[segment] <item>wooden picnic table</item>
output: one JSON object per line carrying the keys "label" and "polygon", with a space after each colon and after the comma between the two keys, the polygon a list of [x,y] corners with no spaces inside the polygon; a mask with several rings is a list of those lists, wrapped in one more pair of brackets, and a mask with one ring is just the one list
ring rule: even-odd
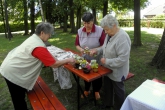
{"label": "wooden picnic table", "polygon": [[[73,75],[75,80],[77,83],[77,103],[78,101],[77,109],[79,110],[81,106],[80,103],[80,92],[81,90],[81,95],[82,93],[86,100],[86,97],[85,96],[82,88],[79,81],[80,78],[88,82],[90,82],[103,76],[107,74],[112,72],[112,70],[111,70],[100,65],[99,64],[98,71],[99,72],[94,73],[96,72],[91,71],[88,74],[84,73],[82,69],[76,69],[73,65],[69,64],[64,65],[65,68],[72,72]],[[74,52],[72,53],[80,55],[79,53],[70,49],[65,49],[63,50]],[[96,106],[96,101],[94,97],[94,101],[94,102]],[[93,95],[94,96],[94,92]],[[82,105],[84,105],[83,103]]]}

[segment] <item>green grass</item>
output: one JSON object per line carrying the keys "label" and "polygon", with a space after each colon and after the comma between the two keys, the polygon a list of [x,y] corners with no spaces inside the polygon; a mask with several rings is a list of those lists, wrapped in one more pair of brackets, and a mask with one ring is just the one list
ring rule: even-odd
{"label": "green grass", "polygon": [[[157,50],[161,37],[161,35],[157,35],[149,34],[145,32],[142,32],[141,38],[143,46],[137,48],[133,47],[131,48],[130,65],[130,72],[131,72],[136,75],[135,76],[127,81],[125,82],[126,92],[127,96],[129,94],[135,89],[143,82],[147,79],[152,79],[156,77],[157,78],[161,80],[165,80],[165,75],[164,77],[165,71],[163,70],[159,70],[154,67],[150,66],[149,65]],[[65,106],[68,110],[77,110],[77,93],[76,95],[77,90],[77,86],[75,80],[74,80],[72,75],[71,74],[72,88],[70,89],[64,90],[60,89],[60,87],[58,81],[54,82],[52,71],[48,68],[44,68],[42,71],[41,76],[58,98]],[[65,33],[61,31],[63,30],[58,29],[57,28],[55,36],[54,34],[49,41],[52,45],[56,46],[63,49],[66,48],[70,48],[74,50],[76,50],[74,43],[76,35],[75,34]],[[22,36],[21,34],[17,34],[12,36],[15,37],[10,41],[3,36],[5,35],[0,35],[0,65],[9,51],[20,44],[27,38],[30,36]],[[0,110],[13,110],[13,108],[8,89],[4,80],[2,76],[0,74]],[[87,105],[83,107],[82,106],[82,110],[86,109],[87,110],[99,110],[97,107],[93,106],[93,102],[92,102]],[[127,31],[130,36],[132,41],[133,41],[133,31]],[[31,106],[27,99],[29,110],[32,110]],[[83,81],[81,80],[80,81],[83,88],[84,86]],[[103,96],[103,92],[101,89],[101,96]],[[83,99],[80,100],[83,101]],[[99,103],[101,102],[100,100]]]}

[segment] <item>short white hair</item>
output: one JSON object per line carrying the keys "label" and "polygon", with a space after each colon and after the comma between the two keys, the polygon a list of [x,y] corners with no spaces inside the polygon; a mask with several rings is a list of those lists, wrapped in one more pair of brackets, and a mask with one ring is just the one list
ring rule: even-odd
{"label": "short white hair", "polygon": [[100,25],[101,27],[105,27],[106,26],[110,28],[112,28],[115,24],[117,28],[119,24],[117,19],[113,16],[109,14],[108,14],[101,20]]}

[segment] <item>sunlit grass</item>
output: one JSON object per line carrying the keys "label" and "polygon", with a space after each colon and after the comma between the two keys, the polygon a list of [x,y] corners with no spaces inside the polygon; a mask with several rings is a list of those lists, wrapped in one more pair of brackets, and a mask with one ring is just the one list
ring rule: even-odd
{"label": "sunlit grass", "polygon": [[57,38],[55,38],[47,40],[50,42],[59,41],[61,39]]}

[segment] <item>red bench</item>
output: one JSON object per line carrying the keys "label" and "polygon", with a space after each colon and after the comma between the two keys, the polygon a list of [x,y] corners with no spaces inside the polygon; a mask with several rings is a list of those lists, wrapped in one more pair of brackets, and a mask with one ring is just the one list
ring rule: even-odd
{"label": "red bench", "polygon": [[127,78],[126,77],[125,81],[135,76],[134,75],[134,74],[129,72]]}
{"label": "red bench", "polygon": [[34,110],[66,110],[66,109],[54,94],[46,84],[40,76],[39,76],[37,81],[36,81],[35,85],[33,89],[27,93],[28,97],[29,100],[33,109]]}
{"label": "red bench", "polygon": [[158,78],[155,78],[151,80],[153,80],[153,81],[165,84],[165,82],[157,79]]}

